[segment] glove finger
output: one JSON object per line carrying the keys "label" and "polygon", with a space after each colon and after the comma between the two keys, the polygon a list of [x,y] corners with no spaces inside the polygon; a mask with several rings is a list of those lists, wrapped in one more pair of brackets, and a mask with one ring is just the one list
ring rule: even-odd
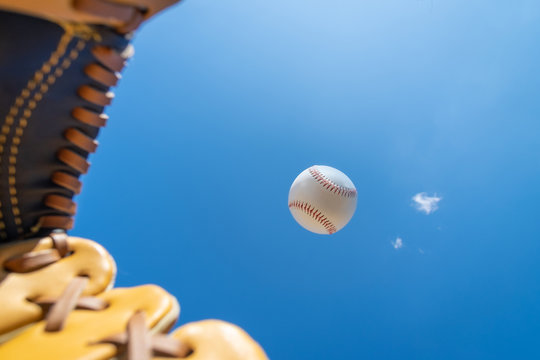
{"label": "glove finger", "polygon": [[[259,344],[252,339],[247,333],[238,326],[219,320],[206,320],[202,321],[189,323],[177,329],[171,336],[179,341],[191,349],[192,353],[185,358],[189,360],[213,360],[217,359],[224,360],[259,360],[268,359],[264,351]],[[165,360],[168,358],[162,357],[155,357],[154,360]]]}
{"label": "glove finger", "polygon": [[[0,320],[0,344],[12,337],[23,328],[44,318],[42,306],[36,303],[36,299],[59,297],[69,283],[77,276],[84,276],[89,280],[81,295],[96,295],[113,286],[116,270],[114,261],[107,251],[100,245],[92,241],[80,238],[65,236],[67,249],[56,249],[52,237],[37,239],[6,245],[0,248],[0,261],[3,265],[0,269]],[[43,264],[37,263],[38,268],[33,268],[40,257],[53,262]],[[9,271],[10,265],[15,267],[15,271]]]}
{"label": "glove finger", "polygon": [[[42,321],[30,327],[19,335],[0,347],[0,359],[9,359],[32,360],[44,356],[51,359],[71,359],[102,360],[109,359],[126,353],[130,347],[130,335],[136,343],[145,342],[150,343],[151,334],[165,332],[173,325],[179,315],[179,306],[175,298],[159,287],[152,285],[146,285],[133,288],[119,288],[108,291],[96,297],[106,303],[107,307],[97,310],[74,309],[68,314],[63,327],[60,331],[47,331],[47,321]],[[131,333],[126,331],[133,318],[141,319],[142,314],[144,329],[150,329],[137,335],[137,330]],[[146,349],[150,354],[151,348]]]}

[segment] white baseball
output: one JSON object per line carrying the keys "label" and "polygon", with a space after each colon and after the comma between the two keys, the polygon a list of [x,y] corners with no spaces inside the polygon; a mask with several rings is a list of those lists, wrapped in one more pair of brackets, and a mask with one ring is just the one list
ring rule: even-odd
{"label": "white baseball", "polygon": [[303,227],[312,232],[320,234],[332,234],[343,228],[351,219],[355,211],[357,203],[357,191],[351,180],[342,172],[329,166],[315,165],[303,171],[294,181],[289,191],[288,206],[295,220]]}

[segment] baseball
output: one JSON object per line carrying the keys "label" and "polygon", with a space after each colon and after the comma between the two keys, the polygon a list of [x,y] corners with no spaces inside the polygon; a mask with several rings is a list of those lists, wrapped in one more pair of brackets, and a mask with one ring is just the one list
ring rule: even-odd
{"label": "baseball", "polygon": [[351,180],[342,172],[332,167],[319,165],[315,165],[301,172],[290,187],[288,205],[294,219],[304,228],[312,232],[320,234],[332,234],[343,228],[351,219],[355,211],[357,203],[357,191]]}

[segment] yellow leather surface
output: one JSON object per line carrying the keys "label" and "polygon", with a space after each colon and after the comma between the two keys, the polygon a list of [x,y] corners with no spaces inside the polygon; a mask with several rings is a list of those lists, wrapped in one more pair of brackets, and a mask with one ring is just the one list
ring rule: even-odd
{"label": "yellow leather surface", "polygon": [[[0,266],[0,336],[4,342],[13,331],[40,320],[43,316],[41,307],[26,299],[35,299],[41,296],[58,297],[74,277],[80,275],[85,275],[89,277],[89,282],[82,295],[93,295],[101,293],[113,285],[116,272],[114,260],[102,246],[92,241],[74,237],[69,237],[68,242],[73,253],[41,269],[26,273],[10,273]],[[12,256],[32,250],[34,252],[52,248],[52,241],[49,237],[41,239],[35,239],[0,247],[0,265]]]}
{"label": "yellow leather surface", "polygon": [[116,355],[116,345],[96,343],[109,336],[124,332],[131,316],[139,310],[145,311],[147,326],[157,332],[163,332],[174,323],[179,313],[179,307],[176,299],[159,287],[152,285],[146,285],[133,288],[120,288],[111,290],[98,296],[109,303],[109,307],[101,311],[81,310],[74,310],[69,314],[64,329],[58,332],[44,332],[45,321],[42,321],[32,326],[10,341],[0,346],[0,359],[34,360],[39,359],[70,360],[100,360],[109,359]]}
{"label": "yellow leather surface", "polygon": [[[259,360],[268,359],[263,349],[243,330],[237,326],[220,320],[206,320],[202,321],[189,323],[177,329],[172,336],[190,347],[194,352],[185,359],[189,360]],[[166,360],[166,358],[158,357],[154,357],[153,360]]]}

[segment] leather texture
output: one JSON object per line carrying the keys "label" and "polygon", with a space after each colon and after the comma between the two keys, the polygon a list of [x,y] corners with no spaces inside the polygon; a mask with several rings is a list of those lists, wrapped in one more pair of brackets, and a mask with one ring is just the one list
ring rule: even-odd
{"label": "leather texture", "polygon": [[[146,285],[133,288],[118,288],[110,290],[113,284],[115,273],[115,262],[105,249],[93,241],[68,236],[64,245],[54,242],[52,237],[26,240],[0,247],[0,264],[5,264],[8,260],[23,256],[40,254],[61,247],[65,255],[53,263],[21,273],[7,271],[1,267],[0,279],[0,359],[34,359],[39,358],[101,360],[110,359],[126,354],[127,343],[116,343],[110,338],[127,337],[130,320],[137,314],[143,313],[144,324],[142,338],[151,338],[157,334],[166,334],[176,321],[180,311],[179,305],[174,297],[158,286]],[[237,326],[218,320],[207,320],[184,325],[175,331],[170,337],[191,351],[183,358],[197,360],[262,360],[267,358],[262,348],[245,332]],[[64,308],[66,290],[77,283],[82,284],[81,293],[76,295],[77,302],[82,304],[97,303],[102,305],[95,308],[74,306],[63,309],[65,317],[60,328],[50,329],[54,307],[62,303]],[[169,359],[178,357],[162,357],[159,351],[149,347],[143,347],[150,357],[154,352],[154,359]],[[43,302],[52,306],[43,306],[39,299],[49,299]],[[167,339],[162,337],[158,343],[162,343]]]}
{"label": "leather texture", "polygon": [[[45,267],[28,273],[7,272],[4,267],[0,267],[0,343],[15,335],[18,330],[43,318],[43,311],[40,306],[29,300],[41,297],[58,297],[75,276],[84,275],[88,277],[89,281],[83,293],[85,295],[98,295],[113,286],[116,272],[116,267],[114,261],[107,251],[100,245],[92,241],[80,238],[69,237],[69,245],[72,253],[56,262]],[[4,264],[7,259],[26,253],[35,253],[52,249],[52,238],[41,238],[0,246],[0,264]]]}
{"label": "leather texture", "polygon": [[[76,118],[73,113],[75,108],[80,112],[85,110],[98,118],[112,97],[109,87],[89,76],[97,74],[90,67],[102,67],[102,75],[111,74],[91,52],[96,48],[101,47],[120,54],[128,50],[129,38],[103,26],[58,25],[48,21],[14,13],[0,12],[0,144],[0,243],[25,238],[44,236],[53,228],[67,229],[73,226],[71,217],[76,208],[69,202],[81,187],[77,188],[77,178],[88,170],[87,158],[90,150],[95,150],[93,140],[98,134],[100,128]],[[51,194],[69,200],[62,203],[54,199],[46,199]],[[67,185],[61,176],[69,176]]]}
{"label": "leather texture", "polygon": [[64,359],[80,359],[93,360],[110,359],[118,354],[118,349],[115,345],[101,342],[105,337],[115,334],[123,333],[131,316],[138,311],[142,311],[146,314],[147,326],[155,332],[163,332],[175,323],[179,313],[179,308],[175,298],[159,287],[152,285],[146,285],[133,288],[120,288],[111,290],[98,296],[110,305],[102,311],[73,310],[68,318],[64,330],[56,332],[44,332],[45,321],[40,322],[28,328],[15,338],[0,346],[0,359],[6,359],[31,360],[43,358],[59,360]]}
{"label": "leather texture", "polygon": [[[191,348],[194,352],[186,359],[193,360],[238,360],[242,359],[259,360],[268,359],[262,348],[243,330],[237,326],[220,320],[204,320],[197,322],[189,323],[176,330],[171,336],[185,344]],[[167,358],[157,357],[154,359],[165,360]]]}
{"label": "leather texture", "polygon": [[48,20],[52,22],[70,22],[105,25],[114,27],[119,26],[128,21],[133,17],[132,9],[139,9],[143,14],[143,19],[146,20],[161,11],[177,2],[179,0],[84,0],[80,5],[78,0],[18,0],[14,1],[8,0],[0,0],[0,9],[2,9]]}

